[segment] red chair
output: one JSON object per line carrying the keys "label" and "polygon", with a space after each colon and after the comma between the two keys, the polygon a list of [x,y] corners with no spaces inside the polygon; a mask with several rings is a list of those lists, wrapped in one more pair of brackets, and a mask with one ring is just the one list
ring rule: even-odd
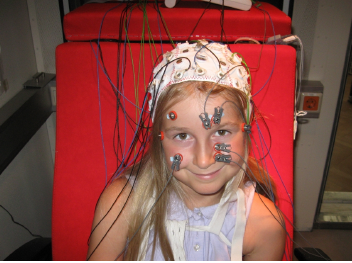
{"label": "red chair", "polygon": [[[121,15],[122,5],[114,8],[118,4],[88,4],[67,15],[64,23],[66,39],[72,41],[59,46],[56,51],[57,67],[57,136],[52,217],[52,244],[54,260],[86,260],[87,246],[96,202],[105,185],[106,175],[108,179],[113,175],[117,165],[113,145],[116,105],[116,98],[110,81],[115,85],[121,81],[121,64],[124,44],[120,42],[112,42],[100,41],[100,48],[102,55],[98,60],[104,63],[109,79],[104,73],[101,67],[97,66],[97,44],[85,41],[96,39],[105,39],[116,40],[120,39],[118,27]],[[293,178],[293,119],[296,53],[292,47],[275,45],[231,44],[230,49],[242,54],[250,68],[258,68],[251,70],[253,82],[253,93],[264,87],[253,99],[266,119],[272,140],[270,153],[276,164],[268,163],[270,173],[277,183],[280,199],[279,206],[286,216],[286,227],[289,235],[285,253],[288,259],[292,256],[292,244],[289,239],[293,237],[293,229],[290,224],[293,220],[292,196]],[[156,50],[147,44],[131,43],[126,46],[126,65],[124,78],[125,96],[132,101],[136,102],[135,89],[139,90],[138,100],[141,106],[144,93],[154,61],[161,51],[172,50],[171,44],[156,44]],[[253,7],[249,12],[226,9],[225,15],[226,33],[229,41],[242,36],[248,36],[262,41],[264,34],[264,14]],[[174,40],[186,40],[191,32],[180,25],[195,24],[203,10],[194,7],[193,2],[186,2],[174,10],[163,9],[162,14]],[[190,38],[211,38],[219,41],[221,37],[218,25],[219,7],[212,7],[204,19],[216,21],[211,29],[200,23]],[[269,12],[274,23],[276,34],[290,34],[290,19],[280,11],[269,5],[263,4],[264,9]],[[140,40],[141,34],[142,13],[139,9],[131,14],[129,35],[130,40]],[[156,10],[149,6],[148,13],[152,34],[158,35]],[[143,68],[145,68],[146,78],[141,72],[138,76],[138,63],[141,49],[144,53]],[[270,19],[266,13],[267,25],[266,37],[273,35]],[[127,141],[131,141],[131,135],[120,129],[121,135],[126,136]],[[164,41],[168,38],[163,27],[161,34]],[[126,103],[127,111],[135,111],[134,107]],[[265,133],[265,137],[269,142],[269,134]],[[276,168],[281,174],[281,179],[276,172]],[[131,71],[134,65],[135,72]]]}

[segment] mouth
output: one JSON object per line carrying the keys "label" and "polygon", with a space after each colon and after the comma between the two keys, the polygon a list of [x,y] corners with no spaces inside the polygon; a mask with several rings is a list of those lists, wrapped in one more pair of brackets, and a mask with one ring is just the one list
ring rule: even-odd
{"label": "mouth", "polygon": [[209,173],[203,174],[192,173],[196,176],[196,177],[202,180],[210,180],[214,178],[220,174],[220,170],[223,168],[221,168],[217,170]]}

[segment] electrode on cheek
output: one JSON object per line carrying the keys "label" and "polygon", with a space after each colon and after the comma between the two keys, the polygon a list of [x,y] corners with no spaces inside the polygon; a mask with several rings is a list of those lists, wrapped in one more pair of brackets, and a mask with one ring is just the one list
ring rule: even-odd
{"label": "electrode on cheek", "polygon": [[222,143],[218,143],[214,145],[214,150],[219,152],[221,151],[229,153],[231,152],[231,145],[229,144]]}
{"label": "electrode on cheek", "polygon": [[160,131],[159,135],[157,136],[159,136],[161,141],[164,139],[164,135],[163,131]]}
{"label": "electrode on cheek", "polygon": [[172,171],[178,171],[180,170],[180,166],[182,159],[183,161],[183,156],[181,154],[177,153],[173,158],[172,162],[173,162],[171,167]]}
{"label": "electrode on cheek", "polygon": [[221,162],[230,163],[232,159],[231,156],[232,155],[225,155],[220,153],[216,153],[214,156],[215,161],[217,162]]}
{"label": "electrode on cheek", "polygon": [[244,123],[242,123],[241,128],[242,132],[247,132],[249,135],[251,132],[251,125]]}

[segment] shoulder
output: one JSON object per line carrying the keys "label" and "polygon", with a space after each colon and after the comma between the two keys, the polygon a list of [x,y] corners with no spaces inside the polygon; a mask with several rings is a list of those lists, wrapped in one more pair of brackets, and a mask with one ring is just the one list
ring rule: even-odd
{"label": "shoulder", "polygon": [[92,232],[89,245],[88,256],[91,260],[114,260],[122,250],[126,243],[128,231],[128,223],[130,218],[131,200],[132,188],[125,176],[121,178],[117,179],[104,190],[100,198],[96,207],[92,227]]}
{"label": "shoulder", "polygon": [[121,177],[116,179],[104,190],[98,203],[98,205],[104,205],[109,204],[116,200],[117,199],[121,199],[125,201],[126,201],[130,192],[132,188],[126,177]]}
{"label": "shoulder", "polygon": [[284,252],[286,233],[282,216],[279,210],[275,206],[273,202],[259,194],[255,193],[253,199],[251,210],[247,222],[244,240],[243,252],[245,260],[281,260]]}

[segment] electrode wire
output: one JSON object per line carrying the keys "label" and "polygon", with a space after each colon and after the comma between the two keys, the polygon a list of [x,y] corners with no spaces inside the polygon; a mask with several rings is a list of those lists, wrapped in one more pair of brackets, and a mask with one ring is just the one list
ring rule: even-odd
{"label": "electrode wire", "polygon": [[[272,157],[270,152],[268,151],[268,152],[270,159],[274,167],[277,174],[280,179],[281,183],[283,186],[285,190],[287,195],[289,198],[291,206],[292,206],[293,212],[294,214],[294,209],[293,202],[289,193],[284,183],[280,173],[278,170],[276,165]],[[267,144],[266,143],[264,139],[263,135],[259,127],[257,121],[256,124],[258,128],[259,136],[263,138],[263,144],[266,148],[268,150]]]}
{"label": "electrode wire", "polygon": [[206,11],[209,7],[211,2],[211,0],[210,0],[206,3],[208,3],[207,5],[203,11],[201,15],[196,23],[196,24],[193,28],[187,40],[188,41],[190,41],[190,39],[198,25]]}
{"label": "electrode wire", "polygon": [[[143,113],[148,112],[142,110],[142,112],[140,112],[140,116],[138,124],[142,123],[141,122],[141,120]],[[142,127],[139,125],[138,128],[138,132],[136,129],[135,133],[135,139],[137,135],[138,135]],[[172,173],[169,179],[167,184],[168,184],[171,179]],[[122,98],[125,99],[125,97],[126,96],[122,95]],[[166,69],[163,73],[163,77],[165,74]],[[147,215],[148,216],[151,211],[152,210],[150,210]],[[132,238],[133,238],[139,229],[138,229]],[[136,158],[131,161],[133,161],[137,160],[137,158]],[[122,162],[124,162],[127,160],[123,159]],[[160,89],[160,85],[159,84],[158,90]],[[126,170],[125,169],[124,167],[122,171]],[[129,242],[129,240],[126,246],[127,247]],[[165,190],[166,186],[168,185],[166,185],[163,191]],[[117,258],[122,254],[120,252],[120,254]],[[148,141],[148,138],[147,141],[145,143],[149,142]],[[155,203],[154,204],[152,208],[154,207]],[[160,33],[160,29],[159,27],[159,31]],[[145,102],[146,101],[144,101],[143,106]],[[205,110],[205,106],[204,104],[204,108]],[[142,148],[144,149],[144,145]],[[215,84],[214,87],[212,88],[215,88]],[[155,102],[155,98],[154,101],[152,102]],[[210,94],[211,93],[207,94],[210,95]],[[155,107],[155,105],[152,106]],[[126,113],[125,110],[124,113]],[[126,249],[125,247],[124,251]],[[126,34],[127,36],[127,31]],[[276,52],[275,55],[276,57]],[[265,85],[264,83],[264,85],[263,88]],[[138,108],[140,109],[139,106]],[[135,104],[134,106],[136,106]],[[130,147],[129,149],[131,149]],[[161,13],[160,14],[161,16]],[[265,13],[264,14],[265,16]],[[125,117],[126,119],[126,116]],[[130,153],[131,155],[131,152]],[[138,157],[138,154],[137,155]]]}
{"label": "electrode wire", "polygon": [[159,33],[160,38],[159,42],[160,41],[161,51],[162,55],[164,53],[163,48],[163,43],[161,31],[160,20],[159,22],[160,18],[160,11],[159,7],[158,2],[159,1],[155,0],[154,5],[154,7],[158,14],[157,17],[157,21]]}
{"label": "electrode wire", "polygon": [[[285,226],[285,221],[284,217],[286,217],[287,218],[277,205],[276,205],[274,200],[271,200],[278,214],[278,219],[277,217],[273,215],[273,213],[267,206],[261,197],[261,195],[257,192],[259,198],[263,204],[267,209],[273,217],[280,225],[284,230],[286,232],[286,236],[288,237],[291,242],[294,242],[292,238],[290,236]],[[268,198],[271,195],[266,192],[268,191],[272,193],[272,189],[266,189],[259,183],[255,177],[251,178],[248,173],[240,164],[235,161],[230,160],[232,161],[230,162],[237,164],[244,172],[251,181],[253,183],[258,183],[258,184],[263,191],[263,192],[267,194]],[[243,160],[246,165],[246,166],[252,174],[253,176],[253,173],[249,167],[247,163],[243,158],[242,156],[235,152],[231,151],[231,152],[236,154]],[[285,256],[287,259],[287,253],[285,250]],[[252,180],[255,179],[255,182]]]}
{"label": "electrode wire", "polygon": [[[184,58],[188,60],[189,64],[189,66],[186,70],[186,71],[190,69],[191,65],[191,61],[186,57],[178,57],[174,59],[170,61],[169,61],[158,70],[155,74],[153,78],[153,80],[158,76],[161,71],[164,70],[163,74],[162,72],[161,80],[158,87],[153,89],[153,97],[152,106],[150,110],[151,115],[154,111],[155,104],[156,98],[156,96],[159,92],[161,81],[162,81],[167,69],[168,65],[169,65],[175,61],[179,60]],[[153,85],[152,83],[151,85]]]}
{"label": "electrode wire", "polygon": [[221,69],[221,66],[219,58],[215,55],[215,53],[208,48],[207,45],[214,43],[216,42],[213,41],[208,43],[204,45],[202,45],[202,46],[196,53],[194,56],[194,62],[196,66],[198,65],[196,61],[197,55],[203,48],[207,49],[217,60],[219,65],[219,69]]}
{"label": "electrode wire", "polygon": [[[269,174],[266,159],[265,157],[261,157],[264,156],[264,150],[262,145],[262,141],[261,138],[259,138],[261,149],[259,148],[258,150],[258,145],[256,140],[252,135],[251,141],[256,145],[257,149],[257,153],[259,154],[260,158],[260,164],[266,174]],[[262,176],[263,181],[269,184],[270,188],[272,188],[270,179],[267,182],[267,179],[269,178],[265,177],[265,173],[264,176]],[[255,151],[254,153],[253,145],[251,146],[253,153],[254,157],[255,155]],[[275,201],[274,196],[271,196],[271,198],[273,201],[273,202]],[[256,159],[257,165],[259,165],[258,161]]]}
{"label": "electrode wire", "polygon": [[[278,222],[285,231],[288,236],[290,236],[289,235],[286,229],[283,217],[281,215],[282,212],[281,211],[273,201],[273,203],[275,208],[279,215],[279,218],[273,215],[272,211],[266,206],[265,202],[261,199],[260,194],[258,194],[262,202],[266,207],[268,211],[272,214],[273,218]],[[239,166],[239,167],[246,175],[251,181],[253,183],[255,183],[251,177],[248,173],[247,170],[242,167],[238,162],[231,160],[231,162]],[[264,187],[260,186],[265,193],[266,191]],[[258,181],[255,179],[256,183],[257,183],[260,185]],[[248,169],[248,166],[246,162],[245,162],[247,167]],[[237,155],[241,157],[239,154]],[[256,178],[254,176],[252,177]],[[233,153],[235,153],[234,151]]]}
{"label": "electrode wire", "polygon": [[[105,234],[100,241],[91,254],[88,258],[88,260],[105,238],[108,233],[119,217],[127,202],[130,197],[132,191],[134,187],[136,181],[135,179],[132,185],[131,190],[124,205],[123,206],[120,212]],[[105,218],[115,204],[117,200],[120,196],[122,192],[125,188],[128,183],[129,183],[130,177],[129,177],[123,188],[113,203],[110,208],[103,217],[94,228],[90,234],[88,243],[92,234],[96,228]],[[139,154],[142,150],[142,157],[143,159],[145,149],[146,149],[145,145],[142,145],[139,152],[138,151],[137,156],[138,157]],[[137,158],[136,159],[135,157],[128,165],[128,167],[131,163],[132,162],[134,162],[133,166],[132,167],[131,173],[133,173],[134,166]],[[137,177],[139,172],[140,166],[138,166],[138,169],[136,175],[136,179]],[[98,202],[100,198],[102,193],[101,193],[99,198],[98,200]],[[146,143],[148,140],[145,141],[145,142]],[[123,172],[124,168],[121,172]]]}
{"label": "electrode wire", "polygon": [[207,101],[210,95],[217,85],[219,85],[220,81],[234,69],[243,65],[237,65],[233,67],[226,72],[224,74],[217,82],[213,84],[213,86],[209,91],[207,94],[206,99],[205,97],[204,108],[204,113],[207,111],[205,110]]}
{"label": "electrode wire", "polygon": [[[273,74],[275,68],[277,55],[277,47],[276,38],[274,37],[274,46],[275,50],[274,61],[272,68],[271,73],[270,73],[268,78],[261,88],[254,94],[252,95],[253,97],[257,95],[266,85],[271,78]],[[269,13],[264,9],[260,9],[260,8],[256,6],[256,8],[266,13],[268,16],[270,20],[272,27],[273,33],[275,37],[275,30],[273,22],[271,17]]]}
{"label": "electrode wire", "polygon": [[31,236],[38,238],[44,238],[41,235],[33,234],[27,227],[20,223],[16,221],[15,220],[11,213],[2,205],[0,205],[0,206],[10,217],[12,222],[20,226],[26,230]]}
{"label": "electrode wire", "polygon": [[128,239],[128,242],[127,242],[125,247],[115,259],[115,261],[121,256],[128,247],[129,243],[135,236],[141,228],[148,217],[153,209],[160,198],[162,194],[163,194],[167,187],[173,177],[174,168],[173,171],[171,173],[165,186],[159,194],[152,206],[149,210],[145,217],[144,218],[142,222],[130,239]]}
{"label": "electrode wire", "polygon": [[[108,229],[89,256],[87,258],[87,262],[95,252],[105,238],[112,228],[117,221],[126,205],[132,193],[134,184],[136,180],[134,180],[133,184],[129,193],[126,200],[117,216]],[[122,194],[122,190],[126,187],[129,180],[128,180],[121,191],[118,195],[116,199],[108,211],[98,223],[94,228],[91,233],[89,237],[89,239],[90,239],[93,232],[96,228],[105,218],[115,204],[117,200],[120,196]]]}
{"label": "electrode wire", "polygon": [[[104,139],[102,123],[102,113],[101,104],[100,85],[100,81],[99,68],[98,64],[99,58],[100,57],[96,56],[97,62],[96,71],[97,69],[97,85],[98,95],[99,115],[100,133],[102,145],[103,154],[105,173],[105,187],[106,187],[108,179],[106,178],[108,177],[107,172],[107,162],[105,146]],[[121,3],[109,9],[104,15],[101,22],[99,30],[98,39],[96,55],[99,51],[100,42],[101,32],[102,26],[104,21],[107,14],[107,13],[121,5]]]}
{"label": "electrode wire", "polygon": [[[102,124],[101,117],[102,119],[101,112],[101,106],[100,89],[100,83],[99,70],[97,74],[97,79],[98,93],[100,116],[99,114],[100,119],[101,133],[103,147],[105,164],[106,162],[105,147],[104,142],[104,138],[102,132]],[[92,46],[93,51],[94,52],[97,59],[97,67],[99,64],[102,69],[103,69],[93,48]],[[104,73],[109,79],[109,77],[108,73],[104,71]],[[107,177],[107,166],[106,168],[106,179]],[[125,118],[129,115],[124,114]],[[110,84],[114,84],[111,82],[110,80]],[[125,112],[124,108],[123,106],[123,111]],[[122,97],[125,98],[124,94]],[[105,185],[106,186],[107,184],[107,180]],[[90,44],[92,45],[92,43]]]}

